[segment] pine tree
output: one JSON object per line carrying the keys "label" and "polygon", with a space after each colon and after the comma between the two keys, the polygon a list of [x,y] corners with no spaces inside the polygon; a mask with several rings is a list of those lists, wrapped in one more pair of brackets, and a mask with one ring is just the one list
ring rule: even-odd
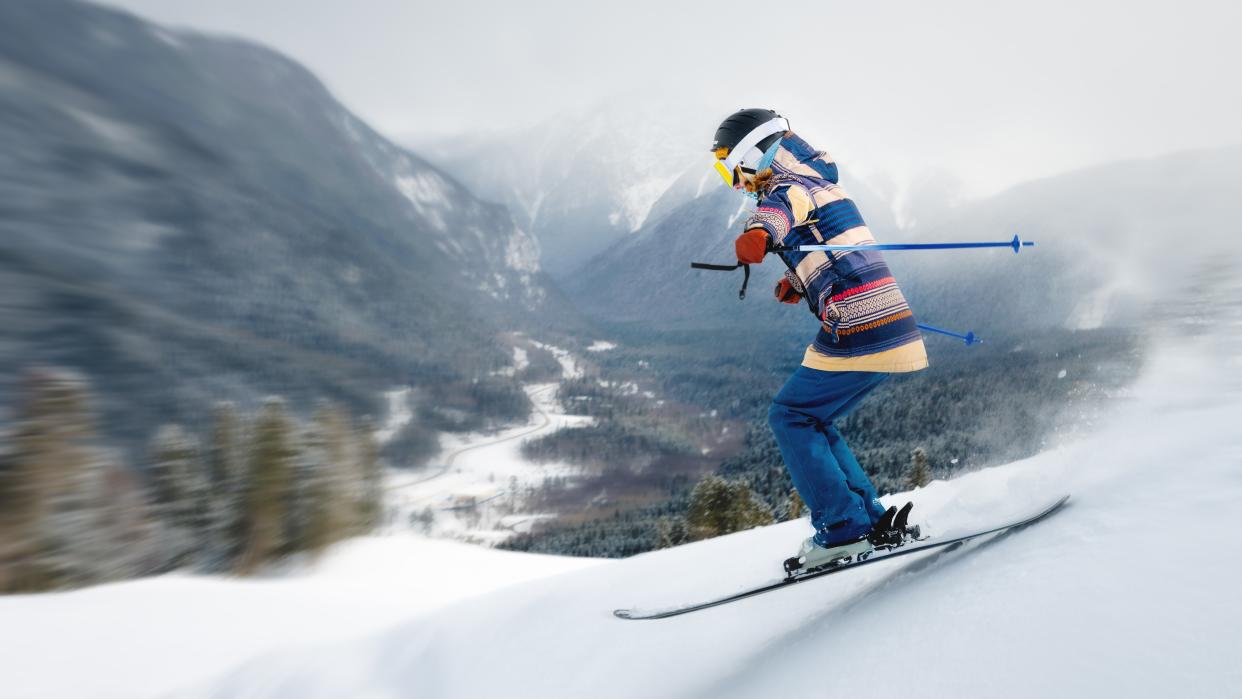
{"label": "pine tree", "polygon": [[309,426],[303,431],[297,467],[297,506],[292,513],[296,521],[291,542],[292,550],[318,551],[352,533],[355,516],[351,494],[354,466],[350,438],[343,413],[339,408],[328,402],[322,402],[318,407]]}
{"label": "pine tree", "polygon": [[97,531],[102,534],[101,540],[92,547],[96,568],[95,578],[100,581],[117,581],[131,578],[157,568],[157,528],[148,504],[147,492],[131,469],[121,466],[114,460],[109,460],[93,481],[92,490],[98,494],[94,507]]}
{"label": "pine tree", "polygon": [[785,509],[786,513],[785,519],[786,521],[800,518],[806,508],[805,504],[800,495],[796,489],[791,489],[787,500]]}
{"label": "pine tree", "polygon": [[686,542],[688,538],[685,519],[680,517],[662,517],[657,520],[657,548],[669,548]]}
{"label": "pine tree", "polygon": [[22,378],[12,450],[0,458],[0,579],[0,592],[37,591],[90,583],[131,574],[133,570],[123,570],[103,557],[121,535],[118,529],[108,526],[105,505],[118,505],[103,502],[100,483],[113,466],[97,446],[89,387],[83,377],[63,369],[38,368],[27,371]]}
{"label": "pine tree", "polygon": [[220,403],[213,409],[211,434],[207,449],[207,477],[210,484],[206,522],[205,566],[210,570],[227,570],[233,567],[241,554],[244,535],[242,514],[244,494],[243,485],[247,475],[247,467],[242,448],[244,437],[241,421],[234,405],[230,403]]}
{"label": "pine tree", "polygon": [[158,540],[164,559],[163,568],[174,568],[190,564],[196,559],[204,529],[204,504],[207,494],[197,442],[178,425],[167,425],[160,428],[153,439],[150,449],[151,459],[150,467],[152,508],[160,526]]}
{"label": "pine tree", "polygon": [[373,425],[364,420],[355,434],[355,440],[357,459],[357,468],[360,478],[356,508],[357,512],[355,534],[364,534],[376,528],[382,523],[384,507],[383,463],[380,457],[380,446],[375,438]]}
{"label": "pine tree", "polygon": [[727,481],[713,474],[708,474],[697,484],[691,494],[690,506],[686,516],[686,525],[690,540],[699,540],[773,523],[772,515],[768,508],[745,483]]}
{"label": "pine tree", "polygon": [[277,398],[269,398],[264,405],[254,427],[249,453],[248,479],[244,486],[244,552],[240,562],[240,571],[251,572],[260,565],[285,553],[288,542],[287,529],[295,453],[292,443],[292,425],[286,413],[283,401]]}
{"label": "pine tree", "polygon": [[910,466],[907,478],[907,485],[911,488],[918,488],[926,486],[931,480],[931,471],[928,458],[926,452],[922,447],[918,447],[911,452]]}

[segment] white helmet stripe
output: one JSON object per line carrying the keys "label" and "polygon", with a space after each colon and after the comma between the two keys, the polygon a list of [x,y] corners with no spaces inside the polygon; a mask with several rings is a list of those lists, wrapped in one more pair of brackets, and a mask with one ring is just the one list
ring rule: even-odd
{"label": "white helmet stripe", "polygon": [[789,130],[788,121],[782,117],[776,117],[758,126],[745,136],[730,152],[723,162],[728,171],[732,172],[737,165],[742,162],[749,151],[757,146],[759,142],[771,135]]}

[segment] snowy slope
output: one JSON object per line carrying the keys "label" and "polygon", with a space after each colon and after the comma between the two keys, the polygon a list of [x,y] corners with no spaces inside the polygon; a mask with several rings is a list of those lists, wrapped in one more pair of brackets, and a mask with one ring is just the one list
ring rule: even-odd
{"label": "snowy slope", "polygon": [[[1235,429],[1242,412],[1242,347],[1215,339],[1164,354],[1107,427],[1090,440],[1055,449],[1030,460],[935,484],[915,495],[925,522],[936,534],[947,535],[1023,512],[1065,490],[1074,492],[1073,506],[1039,526],[1003,539],[912,562],[894,562],[691,616],[656,622],[623,622],[610,617],[611,608],[626,605],[661,605],[725,593],[776,574],[777,561],[807,532],[805,522],[794,522],[535,581],[427,614],[360,641],[276,654],[256,660],[205,688],[209,695],[344,696],[775,696],[796,690],[808,680],[833,696],[1207,696],[1242,681],[1234,659],[1242,608],[1234,586],[1242,561],[1220,536],[1229,530],[1242,492],[1242,437]],[[881,671],[885,657],[899,664],[899,670]]]}
{"label": "snowy slope", "polygon": [[278,650],[289,652],[311,644],[376,635],[389,626],[441,606],[527,580],[597,565],[598,561],[512,553],[406,535],[357,539],[338,546],[316,563],[294,573],[250,580],[172,575],[66,593],[0,597],[0,696],[24,699],[31,697],[162,697],[177,687],[200,682],[256,656]]}
{"label": "snowy slope", "polygon": [[404,537],[358,540],[335,550],[318,568],[279,580],[239,582],[169,577],[66,594],[0,599],[0,657],[20,696],[175,696],[382,697],[777,697],[811,686],[815,696],[1215,696],[1232,694],[1242,680],[1235,655],[1242,615],[1236,584],[1242,561],[1230,539],[1242,490],[1242,310],[1230,301],[1214,310],[1209,332],[1183,326],[1155,340],[1156,351],[1143,377],[1088,439],[1059,446],[1031,459],[934,484],[913,494],[921,519],[934,534],[946,536],[1027,511],[1064,491],[1075,495],[1069,508],[1027,531],[942,554],[907,557],[716,609],[663,621],[620,621],[610,615],[615,606],[662,606],[721,594],[779,575],[779,562],[808,532],[802,520],[613,562],[540,558]]}

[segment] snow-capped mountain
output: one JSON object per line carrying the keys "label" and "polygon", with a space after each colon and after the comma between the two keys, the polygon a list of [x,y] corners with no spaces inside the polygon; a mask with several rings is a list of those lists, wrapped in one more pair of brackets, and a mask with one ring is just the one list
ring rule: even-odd
{"label": "snow-capped mountain", "polygon": [[704,114],[702,119],[686,118],[698,110],[615,100],[579,113],[565,114],[527,129],[458,135],[441,141],[410,137],[410,143],[471,187],[476,195],[504,203],[518,216],[519,223],[539,239],[544,267],[557,278],[569,277],[585,260],[641,229],[649,220],[654,205],[684,174],[709,172],[711,126],[720,115]]}
{"label": "snow-capped mountain", "polygon": [[[111,428],[144,439],[153,422],[182,415],[183,406],[260,393],[332,395],[360,402],[376,395],[375,386],[485,371],[513,361],[497,336],[542,312],[548,299],[535,241],[500,204],[485,201],[429,162],[385,140],[336,101],[315,76],[284,56],[252,43],[161,28],[126,14],[82,2],[0,3],[0,269],[1,362],[14,367],[38,361],[80,368],[102,384]],[[4,400],[12,372],[0,376],[0,405]]]}

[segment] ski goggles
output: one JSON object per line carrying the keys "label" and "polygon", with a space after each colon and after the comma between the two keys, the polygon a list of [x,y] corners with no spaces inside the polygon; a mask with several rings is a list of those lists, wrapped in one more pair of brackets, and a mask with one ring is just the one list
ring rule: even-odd
{"label": "ski goggles", "polygon": [[760,142],[771,135],[787,131],[789,127],[787,119],[778,117],[758,126],[749,133],[732,149],[719,148],[715,152],[714,168],[728,187],[735,188],[738,184],[737,170],[748,162],[752,164],[757,163],[764,155],[757,147]]}

